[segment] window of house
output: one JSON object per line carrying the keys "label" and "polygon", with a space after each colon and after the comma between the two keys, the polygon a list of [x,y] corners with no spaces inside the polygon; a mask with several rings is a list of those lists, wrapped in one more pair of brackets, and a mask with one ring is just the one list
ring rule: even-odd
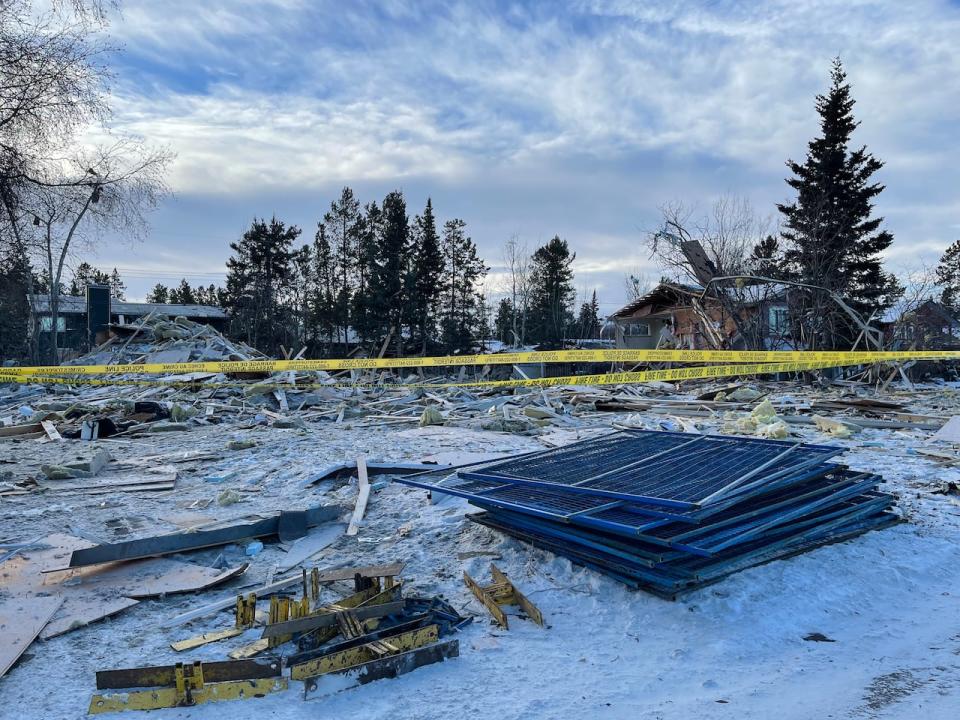
{"label": "window of house", "polygon": [[625,325],[624,332],[624,336],[629,336],[650,337],[651,332],[649,323],[632,323]]}
{"label": "window of house", "polygon": [[[43,332],[51,332],[53,325],[51,316],[42,316],[40,319],[40,330]],[[65,318],[63,315],[59,315],[57,319],[57,332],[65,332],[66,326]]]}
{"label": "window of house", "polygon": [[768,308],[768,321],[770,333],[775,334],[786,333],[789,329],[789,311],[787,307],[783,306],[772,306]]}

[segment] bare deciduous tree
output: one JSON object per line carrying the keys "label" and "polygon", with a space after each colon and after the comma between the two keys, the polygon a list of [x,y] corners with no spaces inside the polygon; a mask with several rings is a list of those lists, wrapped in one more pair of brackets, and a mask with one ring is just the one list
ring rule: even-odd
{"label": "bare deciduous tree", "polygon": [[[53,360],[58,361],[57,344],[58,305],[64,267],[71,252],[78,247],[87,246],[113,232],[133,241],[144,236],[146,214],[166,191],[162,175],[172,156],[166,151],[149,149],[138,139],[113,136],[105,126],[109,111],[105,53],[110,49],[103,40],[108,10],[117,6],[108,0],[55,0],[44,5],[27,0],[0,0],[0,210],[0,232],[39,260],[51,297]],[[80,132],[96,127],[110,139],[106,144],[95,148],[77,140]]]}
{"label": "bare deciduous tree", "polygon": [[653,283],[645,272],[639,268],[635,270],[627,273],[624,277],[624,289],[628,303],[638,299],[650,291]]}
{"label": "bare deciduous tree", "polygon": [[511,331],[513,336],[513,343],[517,345],[524,345],[525,339],[530,297],[530,285],[531,257],[526,243],[520,240],[517,235],[513,235],[505,242],[503,250],[503,257],[507,272],[507,286],[506,290],[510,298],[512,313]]}
{"label": "bare deciduous tree", "polygon": [[[142,239],[147,229],[146,215],[168,191],[162,177],[171,157],[167,151],[150,149],[133,139],[121,139],[110,145],[79,152],[70,163],[31,181],[21,199],[20,232],[30,238],[27,246],[40,261],[50,296],[51,333],[53,361],[59,362],[58,321],[64,269],[71,254],[80,249],[89,250],[108,234],[122,235],[130,242]],[[25,233],[23,222],[32,217]]]}
{"label": "bare deciduous tree", "polygon": [[[663,228],[648,237],[648,246],[668,277],[679,283],[701,286],[709,281],[684,245],[693,241],[699,242],[710,266],[708,275],[717,277],[746,274],[751,251],[769,232],[770,220],[757,215],[748,200],[732,195],[725,195],[717,200],[705,214],[697,215],[695,209],[680,202],[673,202],[662,207]],[[703,294],[719,304],[723,317],[734,322],[739,338],[732,338],[735,343],[750,348],[761,348],[767,323],[761,311],[746,312],[747,307],[762,308],[781,290],[773,285],[730,283],[707,284]],[[704,336],[713,345],[725,344],[729,340],[715,332],[704,308],[694,303],[700,317]]]}

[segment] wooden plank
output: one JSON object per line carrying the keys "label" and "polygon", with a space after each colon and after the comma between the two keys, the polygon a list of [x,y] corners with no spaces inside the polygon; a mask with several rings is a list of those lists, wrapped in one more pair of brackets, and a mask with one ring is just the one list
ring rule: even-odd
{"label": "wooden plank", "polygon": [[104,598],[99,596],[73,594],[64,598],[63,604],[55,616],[43,629],[40,635],[41,639],[46,640],[70,632],[119,613],[135,605],[140,604],[138,600],[122,596]]}
{"label": "wooden plank", "polygon": [[60,596],[28,597],[12,597],[0,601],[0,678],[4,675],[36,638],[60,607],[63,601]]}
{"label": "wooden plank", "polygon": [[192,649],[208,644],[235,637],[244,633],[247,628],[239,628],[233,627],[217,631],[202,634],[202,635],[171,643],[170,646],[174,651],[179,652]]}
{"label": "wooden plank", "polygon": [[346,534],[349,536],[354,536],[358,534],[361,520],[362,521],[369,498],[370,492],[370,486],[368,481],[366,464],[364,455],[357,458],[357,467],[359,486],[358,498]]}
{"label": "wooden plank", "polygon": [[333,543],[343,534],[344,528],[342,524],[323,525],[309,535],[294,541],[284,558],[278,564],[278,571],[283,572],[304,562]]}
{"label": "wooden plank", "polygon": [[52,421],[45,420],[40,423],[45,432],[50,440],[59,441],[63,440],[56,427]]}
{"label": "wooden plank", "polygon": [[34,424],[18,425],[7,427],[0,427],[0,439],[29,439],[41,437],[46,435],[42,425],[39,423],[32,423]]}
{"label": "wooden plank", "polygon": [[41,479],[38,483],[39,488],[55,491],[85,491],[90,492],[97,491],[106,492],[114,490],[121,491],[164,489],[173,489],[177,477],[177,473],[161,475],[152,475],[148,474],[139,476],[126,475],[117,477],[103,476],[91,478],[80,478],[68,480],[53,480]]}

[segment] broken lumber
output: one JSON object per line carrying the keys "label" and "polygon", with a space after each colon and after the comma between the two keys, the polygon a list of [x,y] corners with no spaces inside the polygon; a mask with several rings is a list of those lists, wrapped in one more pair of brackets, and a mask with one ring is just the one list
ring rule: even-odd
{"label": "broken lumber", "polygon": [[370,492],[370,487],[368,479],[365,458],[362,456],[357,459],[357,468],[359,487],[358,497],[356,503],[349,525],[346,532],[347,536],[355,536],[359,531],[359,527],[364,515],[369,498]]}
{"label": "broken lumber", "polygon": [[59,608],[63,601],[62,597],[55,596],[15,597],[0,602],[0,678],[10,669],[25,650],[29,647]]}

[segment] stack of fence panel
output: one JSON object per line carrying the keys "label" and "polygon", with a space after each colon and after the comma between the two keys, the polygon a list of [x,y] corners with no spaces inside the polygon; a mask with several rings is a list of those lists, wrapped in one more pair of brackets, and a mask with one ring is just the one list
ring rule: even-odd
{"label": "stack of fence panel", "polygon": [[898,516],[890,511],[895,498],[876,489],[882,478],[828,461],[843,450],[839,447],[738,437],[628,430],[554,449],[490,463],[438,481],[408,476],[398,482],[464,497],[486,512],[469,516],[473,520],[602,572],[626,584],[670,598],[713,582],[742,569],[841,540],[898,522]]}

